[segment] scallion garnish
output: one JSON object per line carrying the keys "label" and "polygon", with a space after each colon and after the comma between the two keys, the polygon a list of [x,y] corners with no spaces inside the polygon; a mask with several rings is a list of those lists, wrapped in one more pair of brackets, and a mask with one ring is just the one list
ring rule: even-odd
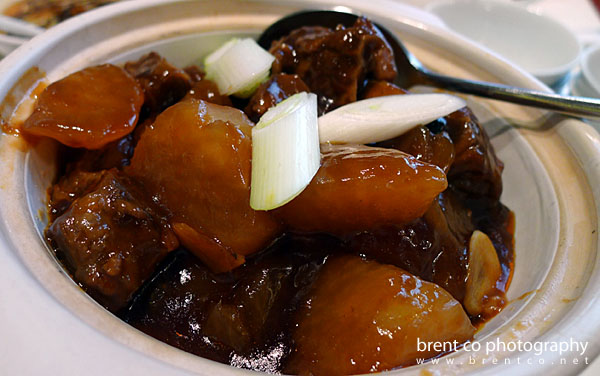
{"label": "scallion garnish", "polygon": [[383,141],[399,136],[418,125],[423,125],[466,106],[465,100],[448,94],[433,93],[431,94],[412,94],[394,95],[371,98],[362,100],[345,105],[319,117],[319,134],[321,143],[334,143],[343,144],[347,143],[364,144]]}
{"label": "scallion garnish", "polygon": [[217,85],[221,94],[226,95],[234,95],[240,97],[247,97],[251,96],[261,83],[268,78],[271,66],[275,58],[257,44],[252,38],[241,39],[235,38],[226,43],[207,57],[204,62],[207,78],[214,81]]}
{"label": "scallion garnish", "polygon": [[283,205],[301,193],[313,178],[320,166],[320,151],[318,131],[317,108],[317,95],[303,92],[292,96],[271,108],[263,115],[257,124],[252,130],[252,164],[250,206],[256,210],[271,210]]}

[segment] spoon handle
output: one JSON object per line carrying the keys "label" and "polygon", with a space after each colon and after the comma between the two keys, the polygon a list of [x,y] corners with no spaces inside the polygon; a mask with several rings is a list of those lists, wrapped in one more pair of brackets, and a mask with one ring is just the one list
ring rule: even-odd
{"label": "spoon handle", "polygon": [[500,84],[467,80],[449,77],[431,72],[421,72],[433,86],[459,92],[488,98],[501,100],[513,103],[546,109],[571,115],[582,117],[600,118],[600,99],[558,95],[559,94],[524,89]]}

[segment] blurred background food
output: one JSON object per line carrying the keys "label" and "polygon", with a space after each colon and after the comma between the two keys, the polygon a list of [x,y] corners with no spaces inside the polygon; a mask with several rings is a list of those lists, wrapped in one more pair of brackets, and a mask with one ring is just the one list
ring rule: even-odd
{"label": "blurred background food", "polygon": [[66,19],[97,7],[118,1],[119,0],[19,0],[9,5],[3,10],[3,14],[9,16],[21,19],[42,27],[48,28]]}

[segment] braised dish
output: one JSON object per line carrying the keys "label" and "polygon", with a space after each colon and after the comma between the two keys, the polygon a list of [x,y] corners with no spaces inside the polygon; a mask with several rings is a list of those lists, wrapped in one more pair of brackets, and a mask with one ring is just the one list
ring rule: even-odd
{"label": "braised dish", "polygon": [[22,19],[42,27],[48,28],[69,18],[92,9],[118,1],[119,0],[19,0],[4,9],[3,13],[9,16]]}
{"label": "braised dish", "polygon": [[269,77],[246,99],[224,95],[199,66],[176,68],[155,52],[119,67],[108,64],[86,68],[48,86],[38,97],[33,112],[20,129],[26,137],[51,137],[63,144],[61,170],[49,193],[50,224],[45,235],[73,279],[96,301],[139,330],[183,350],[234,366],[264,371],[304,374],[357,374],[413,365],[419,360],[443,355],[441,351],[417,349],[417,342],[469,341],[478,327],[504,307],[513,264],[513,214],[500,203],[502,165],[473,113],[467,107],[389,140],[367,145],[322,145],[321,165],[308,187],[293,200],[275,210],[257,211],[249,206],[253,126],[268,109],[299,92],[317,93],[320,115],[365,98],[409,94],[391,83],[397,73],[388,43],[368,20],[360,18],[352,28],[302,27],[270,46],[274,58]]}

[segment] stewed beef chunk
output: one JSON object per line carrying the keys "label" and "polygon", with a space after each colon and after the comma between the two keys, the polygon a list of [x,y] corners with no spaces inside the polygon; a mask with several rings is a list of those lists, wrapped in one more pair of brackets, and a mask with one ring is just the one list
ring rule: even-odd
{"label": "stewed beef chunk", "polygon": [[310,92],[310,90],[298,75],[281,73],[273,75],[267,82],[262,84],[251,98],[249,103],[246,107],[244,111],[252,121],[257,122],[264,113],[270,108],[294,94],[301,92]]}
{"label": "stewed beef chunk", "polygon": [[449,292],[455,299],[462,301],[464,297],[467,269],[467,249],[469,237],[474,228],[472,223],[471,212],[467,210],[451,191],[447,191],[439,195],[424,215],[411,223],[401,226],[383,226],[377,229],[361,232],[347,238],[347,249],[355,253],[380,262],[397,266],[427,281],[435,283]]}
{"label": "stewed beef chunk", "polygon": [[420,126],[414,128],[402,135],[393,139],[377,143],[377,146],[396,149],[412,155],[421,161],[435,165],[439,167],[447,173],[454,162],[455,154],[454,145],[448,133],[444,130],[437,133],[432,132],[427,126]]}
{"label": "stewed beef chunk", "polygon": [[194,83],[198,82],[204,79],[206,75],[206,73],[196,65],[192,65],[188,66],[183,69],[185,73],[187,73],[192,81]]}
{"label": "stewed beef chunk", "polygon": [[448,173],[448,179],[451,186],[471,199],[478,199],[483,198],[498,201],[502,192],[502,181],[501,176],[503,169],[503,164],[496,156],[488,136],[480,126],[475,116],[467,107],[446,117],[447,130],[454,144],[455,159]]}
{"label": "stewed beef chunk", "polygon": [[112,142],[101,148],[96,150],[78,149],[70,149],[66,158],[67,162],[66,169],[66,173],[83,171],[96,172],[104,170],[108,170],[114,168],[120,169],[128,165],[133,153],[138,132],[146,126],[144,123],[137,125],[135,131],[118,140]]}
{"label": "stewed beef chunk", "polygon": [[359,99],[365,99],[384,96],[393,95],[400,95],[409,93],[408,90],[401,88],[390,82],[384,81],[372,80],[368,80],[365,86],[359,94]]}
{"label": "stewed beef chunk", "polygon": [[233,106],[229,96],[220,94],[217,84],[213,81],[206,79],[206,73],[196,65],[191,65],[183,69],[188,74],[192,81],[192,86],[184,98],[185,99],[193,98],[199,100],[203,100],[212,103],[227,106]]}
{"label": "stewed beef chunk", "polygon": [[298,75],[319,98],[319,109],[322,113],[357,100],[357,95],[365,79],[392,81],[397,73],[392,51],[382,34],[369,20],[360,17],[352,27],[339,26],[334,30],[322,27],[303,27],[295,30],[271,46],[270,52],[276,58],[272,68],[274,74],[284,72]]}
{"label": "stewed beef chunk", "polygon": [[144,194],[136,187],[134,182],[121,175],[114,169],[104,173],[100,182],[89,193],[74,201],[66,212],[55,220],[48,230],[47,235],[57,247],[59,255],[63,259],[75,278],[89,294],[111,311],[115,311],[125,306],[133,294],[152,273],[160,260],[170,251],[177,247],[178,243],[172,231],[166,222],[144,198]]}
{"label": "stewed beef chunk", "polygon": [[185,71],[175,67],[169,63],[157,53],[152,52],[133,62],[129,62],[125,64],[125,70],[133,76],[142,87],[145,95],[144,108],[144,117],[152,114],[156,115],[168,107],[176,103],[184,97],[192,85],[192,79]]}
{"label": "stewed beef chunk", "polygon": [[60,178],[58,182],[49,189],[51,214],[53,218],[60,216],[68,209],[75,200],[81,197],[97,186],[97,185],[104,177],[107,171],[93,172],[85,170],[75,169]]}
{"label": "stewed beef chunk", "polygon": [[229,96],[220,94],[218,87],[216,83],[210,80],[206,79],[200,79],[194,83],[184,98],[185,99],[193,98],[199,100],[203,100],[208,102],[225,106],[233,106]]}
{"label": "stewed beef chunk", "polygon": [[125,320],[140,330],[171,345],[198,355],[244,368],[273,373],[280,372],[291,349],[291,319],[311,287],[328,254],[335,246],[332,242],[315,237],[293,238],[287,235],[275,242],[269,251],[249,260],[246,264],[226,274],[215,274],[185,250],[178,250],[169,255],[154,278],[141,292],[128,310],[120,312]]}

